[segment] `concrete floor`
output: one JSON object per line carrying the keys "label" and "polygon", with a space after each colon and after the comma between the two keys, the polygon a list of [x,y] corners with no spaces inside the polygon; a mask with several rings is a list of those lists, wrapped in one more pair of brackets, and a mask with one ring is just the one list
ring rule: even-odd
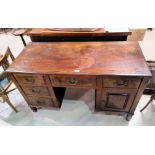
{"label": "concrete floor", "polygon": [[[0,103],[0,125],[18,125],[31,126],[66,125],[91,125],[96,126],[94,125],[111,126],[136,126],[140,125],[151,126],[155,125],[155,101],[142,113],[138,112],[146,103],[150,97],[149,95],[143,95],[136,109],[135,114],[128,123],[122,116],[118,116],[106,115],[99,113],[94,113],[93,111],[95,102],[94,101],[94,89],[67,89],[62,105],[61,110],[51,110],[39,109],[37,113],[32,112],[23,98],[17,89],[10,93],[9,96],[13,104],[15,105],[19,112],[17,113],[13,112],[11,108],[5,103]],[[24,47],[20,39],[20,37],[16,37],[10,34],[6,35],[4,34],[0,34],[0,54],[4,53],[7,46],[10,47],[15,57],[19,54]],[[147,31],[145,36],[144,41],[139,42],[144,54],[145,58],[148,60],[155,60],[155,53],[154,55],[155,47],[154,41],[155,39],[155,29],[152,31]],[[25,36],[26,43],[30,42],[30,38]]]}

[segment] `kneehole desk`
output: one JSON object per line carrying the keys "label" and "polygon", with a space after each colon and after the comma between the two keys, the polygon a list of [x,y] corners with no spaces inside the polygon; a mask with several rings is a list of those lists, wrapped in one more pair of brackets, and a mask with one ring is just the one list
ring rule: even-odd
{"label": "kneehole desk", "polygon": [[29,43],[8,69],[7,72],[33,111],[37,111],[37,107],[50,108],[60,108],[66,88],[70,87],[73,88],[95,88],[95,111],[100,111],[110,114],[124,114],[128,120],[132,117],[150,76],[152,76],[148,68],[138,42],[117,42],[64,42],[42,43]]}

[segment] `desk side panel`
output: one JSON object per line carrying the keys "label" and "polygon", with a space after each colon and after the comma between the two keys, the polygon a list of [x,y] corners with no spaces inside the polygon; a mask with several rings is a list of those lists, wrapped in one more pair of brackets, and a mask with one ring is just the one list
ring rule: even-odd
{"label": "desk side panel", "polygon": [[28,104],[29,106],[29,101],[25,93],[24,92],[24,91],[21,86],[20,86],[18,82],[15,78],[13,73],[8,73],[8,75],[9,75],[11,79],[14,83],[18,89],[19,91],[22,95]]}

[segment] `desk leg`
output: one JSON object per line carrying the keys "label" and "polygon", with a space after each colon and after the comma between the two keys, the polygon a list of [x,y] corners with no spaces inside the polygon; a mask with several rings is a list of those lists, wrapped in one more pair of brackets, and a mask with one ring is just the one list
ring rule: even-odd
{"label": "desk leg", "polygon": [[102,98],[102,77],[98,76],[97,79],[97,86],[95,90],[95,111],[100,111],[100,109],[101,111],[100,106],[102,100],[101,96]]}
{"label": "desk leg", "polygon": [[30,107],[33,112],[37,112],[37,108],[35,107]]}
{"label": "desk leg", "polygon": [[26,45],[26,43],[23,37],[23,35],[20,35],[22,41],[24,45],[25,47]]}
{"label": "desk leg", "polygon": [[133,114],[128,113],[128,114],[125,115],[125,119],[128,121],[130,121],[133,115]]}

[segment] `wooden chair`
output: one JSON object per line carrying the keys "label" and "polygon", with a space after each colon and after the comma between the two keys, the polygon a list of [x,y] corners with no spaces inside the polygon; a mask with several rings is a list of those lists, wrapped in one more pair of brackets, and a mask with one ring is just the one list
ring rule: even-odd
{"label": "wooden chair", "polygon": [[150,94],[151,95],[150,99],[147,103],[140,111],[141,112],[147,107],[148,107],[149,104],[154,100],[155,100],[155,61],[147,61],[148,66],[152,74],[152,77],[149,82],[146,89],[145,89],[144,93],[146,94]]}
{"label": "wooden chair", "polygon": [[7,50],[5,54],[3,54],[5,55],[1,57],[0,62],[0,67],[4,68],[3,69],[3,72],[1,72],[0,77],[0,97],[4,100],[2,101],[8,103],[9,106],[16,112],[18,112],[14,106],[12,104],[8,96],[8,92],[9,93],[14,90],[16,89],[16,88],[9,90],[10,87],[13,82],[11,81],[9,77],[6,73],[5,70],[9,67],[10,63],[9,60],[14,61],[15,59],[9,48],[7,48]]}
{"label": "wooden chair", "polygon": [[150,99],[147,103],[140,111],[141,113],[154,99],[155,101],[155,88],[154,90],[154,94],[152,95],[151,95]]}

